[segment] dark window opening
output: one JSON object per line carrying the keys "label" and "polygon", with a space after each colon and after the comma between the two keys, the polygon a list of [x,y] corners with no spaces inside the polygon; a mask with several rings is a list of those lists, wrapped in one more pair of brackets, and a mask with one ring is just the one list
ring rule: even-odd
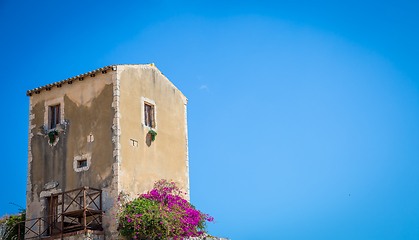
{"label": "dark window opening", "polygon": [[[48,203],[47,212],[47,216],[48,216],[47,220],[48,226],[53,226],[53,224],[57,224],[58,220],[56,216],[58,214],[60,213],[58,207],[60,205],[62,205],[59,202],[58,196],[52,196],[54,197],[49,196],[48,198],[47,196],[47,205]],[[47,233],[50,234],[52,234],[53,230],[51,227],[48,227]],[[55,216],[53,216],[54,214]]]}
{"label": "dark window opening", "polygon": [[55,128],[58,123],[59,125],[60,121],[60,105],[56,105],[54,106],[50,106],[50,129]]}
{"label": "dark window opening", "polygon": [[78,160],[77,163],[77,167],[80,168],[88,166],[87,165],[87,159],[81,159],[83,160]]}
{"label": "dark window opening", "polygon": [[149,127],[154,128],[155,126],[154,110],[154,106],[150,104],[146,103],[144,104],[145,118],[145,125]]}

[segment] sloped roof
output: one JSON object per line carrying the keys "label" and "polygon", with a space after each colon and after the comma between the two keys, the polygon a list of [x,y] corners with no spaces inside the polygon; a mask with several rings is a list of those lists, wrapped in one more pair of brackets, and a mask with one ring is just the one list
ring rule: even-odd
{"label": "sloped roof", "polygon": [[38,94],[43,90],[49,90],[53,87],[56,86],[61,87],[62,84],[66,83],[70,84],[74,81],[78,80],[82,81],[84,77],[88,76],[92,76],[99,72],[104,73],[106,73],[108,71],[116,70],[116,66],[118,65],[108,65],[110,66],[103,67],[86,73],[78,75],[74,77],[68,78],[64,80],[53,83],[46,85],[30,90],[28,90],[26,94],[27,96],[31,96],[33,93],[37,93]]}
{"label": "sloped roof", "polygon": [[[33,93],[38,94],[43,90],[49,91],[53,87],[58,86],[56,87],[61,87],[61,85],[65,83],[72,84],[73,81],[78,81],[76,80],[82,81],[84,77],[89,76],[93,76],[98,73],[107,73],[107,71],[115,71],[118,65],[109,65],[89,72],[75,76],[75,77],[68,78],[64,80],[53,83],[46,85],[30,90],[27,91],[26,95],[30,97]],[[150,63],[152,64],[119,64],[122,65],[142,65],[147,66],[147,65],[155,67],[154,63]]]}

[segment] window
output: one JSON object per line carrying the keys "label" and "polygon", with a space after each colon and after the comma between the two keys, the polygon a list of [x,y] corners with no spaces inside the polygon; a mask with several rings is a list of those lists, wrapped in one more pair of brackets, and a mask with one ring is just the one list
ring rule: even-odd
{"label": "window", "polygon": [[148,130],[152,129],[156,131],[157,131],[157,125],[158,127],[157,118],[158,113],[157,110],[157,106],[155,102],[151,99],[145,97],[141,97],[141,115],[141,123],[143,127],[148,128]]}
{"label": "window", "polygon": [[87,167],[87,159],[80,159],[82,160],[78,160],[77,163],[77,168]]}
{"label": "window", "polygon": [[65,118],[64,114],[65,110],[64,98],[62,95],[61,97],[57,97],[53,99],[47,100],[44,103],[44,129],[55,129],[59,123],[63,123]]}
{"label": "window", "polygon": [[154,105],[144,102],[144,115],[145,125],[149,127],[153,128],[155,127],[154,106]]}
{"label": "window", "polygon": [[50,106],[49,108],[50,112],[49,110],[50,119],[49,123],[50,129],[52,129],[56,127],[56,125],[60,123],[60,105],[58,104],[59,105]]}
{"label": "window", "polygon": [[74,171],[77,172],[88,171],[91,165],[91,155],[89,154],[85,154],[83,155],[74,157],[73,166]]}

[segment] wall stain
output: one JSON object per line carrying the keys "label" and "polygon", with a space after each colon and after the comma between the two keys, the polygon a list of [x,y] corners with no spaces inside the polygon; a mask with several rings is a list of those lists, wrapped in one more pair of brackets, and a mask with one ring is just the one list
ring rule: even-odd
{"label": "wall stain", "polygon": [[[68,97],[64,95],[65,117],[67,124],[64,132],[58,134],[59,140],[55,146],[49,146],[47,137],[37,135],[37,131],[44,123],[44,101],[40,101],[32,108],[36,118],[31,122],[37,126],[31,131],[34,135],[31,142],[32,154],[33,158],[31,172],[30,176],[33,188],[32,194],[39,196],[44,189],[45,183],[52,181],[58,181],[61,189],[68,190],[86,186],[102,189],[109,186],[112,181],[112,165],[115,161],[112,154],[114,147],[112,140],[112,130],[111,128],[114,114],[114,110],[111,106],[113,99],[113,85],[108,83],[97,97],[92,100],[89,107],[83,105],[79,106]],[[91,165],[88,171],[75,172],[73,168],[74,157],[83,155],[90,154],[91,158]],[[86,138],[91,132],[94,136],[94,141],[89,143]]]}

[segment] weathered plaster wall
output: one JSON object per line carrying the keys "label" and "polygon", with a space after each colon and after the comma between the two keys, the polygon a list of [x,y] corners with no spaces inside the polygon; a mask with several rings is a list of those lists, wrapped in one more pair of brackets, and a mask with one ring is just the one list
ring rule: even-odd
{"label": "weathered plaster wall", "polygon": [[[161,179],[171,179],[178,183],[188,193],[187,197],[189,200],[189,181],[186,112],[187,98],[153,65],[126,65],[118,67],[117,71],[120,76],[120,112],[121,134],[120,138],[121,146],[121,171],[120,175],[121,189],[134,194],[141,193],[151,189],[155,181]],[[144,100],[153,102],[155,106],[156,128],[157,136],[154,142],[148,141],[147,134],[150,128],[144,125]],[[131,140],[138,141],[138,145],[132,146]]]}
{"label": "weathered plaster wall", "polygon": [[[114,198],[109,196],[116,196],[118,192],[114,179],[114,168],[115,159],[113,155],[115,144],[112,140],[114,133],[112,128],[115,110],[112,105],[114,100],[114,83],[116,72],[111,72],[104,74],[98,74],[94,77],[87,77],[82,81],[75,81],[71,84],[64,84],[59,88],[55,87],[48,91],[43,91],[39,94],[33,94],[30,98],[28,173],[27,198],[27,218],[35,218],[46,214],[46,197],[55,192],[65,191],[85,186],[103,189],[104,201],[103,206],[106,210],[110,207]],[[58,134],[59,141],[54,145],[48,144],[48,137],[44,137],[37,134],[37,130],[45,124],[45,116],[48,103],[59,101],[65,118],[60,121],[66,124],[65,131]],[[88,170],[84,171],[75,171],[74,165],[75,159],[88,156],[90,163]],[[44,189],[45,184],[56,180],[59,184],[55,189]],[[88,135],[94,135],[93,141],[88,141]]]}
{"label": "weathered plaster wall", "polygon": [[[71,84],[64,83],[59,89],[55,86],[49,91],[42,90],[39,94],[34,94],[30,97],[29,116],[28,165],[27,198],[27,218],[38,218],[46,213],[46,198],[50,194],[85,186],[103,189],[102,207],[106,211],[103,222],[106,239],[118,239],[117,220],[113,218],[118,210],[113,204],[121,189],[134,195],[151,189],[155,181],[163,178],[175,180],[188,194],[185,198],[189,199],[189,168],[186,111],[187,98],[153,65],[118,65],[116,69],[105,74],[98,73],[95,77],[85,77],[83,81],[75,81]],[[49,105],[60,103],[62,114],[62,123],[66,124],[65,131],[58,135],[59,141],[52,145],[48,143],[48,137],[37,135],[37,130],[48,123],[47,111]],[[157,141],[150,142],[146,136],[150,128],[144,125],[144,100],[155,104]],[[75,161],[81,158],[88,158],[88,166],[84,169],[75,169]],[[58,186],[51,189],[45,189],[45,184],[58,182]],[[131,146],[131,140],[137,141],[137,145]],[[93,138],[87,137],[93,134]]]}

